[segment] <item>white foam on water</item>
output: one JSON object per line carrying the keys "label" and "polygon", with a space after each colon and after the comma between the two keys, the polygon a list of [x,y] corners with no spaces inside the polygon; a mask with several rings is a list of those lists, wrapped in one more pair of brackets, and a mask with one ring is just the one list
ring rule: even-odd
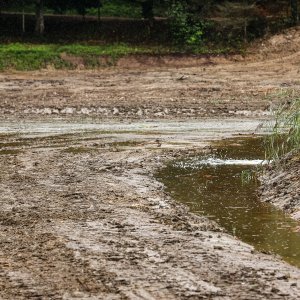
{"label": "white foam on water", "polygon": [[266,164],[267,162],[268,161],[258,159],[254,160],[240,159],[242,160],[232,159],[224,159],[208,158],[207,160],[199,161],[198,160],[198,164],[213,165],[253,165]]}
{"label": "white foam on water", "polygon": [[223,159],[213,158],[209,158],[207,159],[194,161],[184,162],[180,162],[175,164],[176,167],[185,168],[196,168],[199,166],[207,165],[210,166],[234,165],[248,166],[252,166],[263,165],[269,163],[268,161],[259,159],[254,160],[242,159]]}

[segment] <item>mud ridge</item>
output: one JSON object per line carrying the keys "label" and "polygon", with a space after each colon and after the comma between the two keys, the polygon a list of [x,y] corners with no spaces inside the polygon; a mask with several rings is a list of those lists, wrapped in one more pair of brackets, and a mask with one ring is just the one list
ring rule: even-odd
{"label": "mud ridge", "polygon": [[260,189],[260,196],[263,202],[269,202],[283,210],[292,216],[295,220],[300,220],[300,160],[299,153],[290,153],[279,162],[278,161],[278,165],[271,165],[265,170],[263,174],[260,178],[262,185]]}

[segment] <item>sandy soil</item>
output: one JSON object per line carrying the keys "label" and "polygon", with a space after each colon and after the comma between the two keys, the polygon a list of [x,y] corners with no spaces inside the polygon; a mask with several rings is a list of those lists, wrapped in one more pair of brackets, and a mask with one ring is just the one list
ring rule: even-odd
{"label": "sandy soil", "polygon": [[[300,84],[298,78],[300,54],[296,53],[284,58],[273,58],[266,61],[240,60],[235,62],[221,58],[207,58],[195,67],[184,68],[156,65],[145,68],[135,65],[130,68],[105,69],[94,71],[57,71],[47,70],[27,73],[9,72],[0,74],[0,111],[1,115],[0,172],[0,298],[5,299],[252,299],[300,299],[300,270],[289,265],[272,256],[258,253],[251,247],[226,234],[210,220],[190,213],[165,193],[162,185],[155,180],[154,173],[166,160],[200,151],[212,139],[230,136],[234,133],[254,133],[260,126],[260,119],[229,120],[230,116],[262,117],[268,114],[271,106],[298,93]],[[73,124],[90,122],[92,117],[92,124],[114,124],[118,127],[94,128],[87,131],[69,130],[55,137],[50,136],[57,132],[42,124],[46,119],[61,128],[68,128],[60,123]],[[160,121],[139,124],[139,129],[131,128],[129,120],[150,118],[176,120],[171,127]],[[201,118],[202,125],[179,121],[188,118]],[[216,122],[220,125],[213,132],[208,122]],[[186,130],[174,129],[174,124],[187,126]],[[205,120],[205,116],[220,117],[214,121]],[[127,135],[118,134],[127,129]]]}

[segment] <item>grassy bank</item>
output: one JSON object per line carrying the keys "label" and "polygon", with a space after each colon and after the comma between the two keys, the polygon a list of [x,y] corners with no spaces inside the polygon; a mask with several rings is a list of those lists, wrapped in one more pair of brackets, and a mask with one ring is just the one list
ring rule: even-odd
{"label": "grassy bank", "polygon": [[293,153],[298,156],[300,151],[300,99],[296,99],[289,103],[285,104],[274,113],[275,124],[272,128],[272,131],[270,135],[266,137],[265,145],[266,153],[266,157],[276,163],[280,164],[282,158],[283,158],[289,153]]}
{"label": "grassy bank", "polygon": [[[125,44],[98,45],[70,44],[66,45],[52,44],[9,43],[9,44],[0,45],[0,70],[12,69],[21,70],[35,70],[45,68],[49,66],[59,69],[70,69],[78,67],[79,64],[87,68],[95,68],[105,66],[114,65],[120,57],[128,55],[159,55],[176,54],[180,53],[179,49],[175,48],[159,47],[133,46]],[[216,49],[212,49],[204,48],[189,51],[188,54],[226,54],[231,52],[232,50],[228,48]],[[105,62],[100,58],[106,58]]]}
{"label": "grassy bank", "polygon": [[29,44],[14,43],[12,44],[0,45],[0,70],[10,69],[23,70],[34,70],[44,68],[50,65],[58,69],[65,68],[75,68],[78,64],[78,60],[74,59],[66,59],[67,55],[76,58],[80,58],[85,67],[90,68],[100,66],[101,63],[98,57],[109,57],[112,63],[119,57],[131,54],[141,54],[152,53],[151,49],[140,47],[136,47],[120,44],[97,46],[74,44],[66,45],[44,44]]}

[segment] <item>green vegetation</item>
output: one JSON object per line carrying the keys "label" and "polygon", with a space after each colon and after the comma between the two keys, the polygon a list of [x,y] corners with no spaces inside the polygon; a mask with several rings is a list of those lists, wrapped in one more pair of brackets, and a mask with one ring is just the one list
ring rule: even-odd
{"label": "green vegetation", "polygon": [[241,171],[241,177],[242,185],[245,185],[250,183],[254,181],[256,182],[257,180],[257,170],[248,169]]}
{"label": "green vegetation", "polygon": [[101,56],[110,58],[111,63],[114,63],[117,58],[129,54],[142,54],[149,53],[153,50],[146,48],[129,46],[124,44],[118,44],[97,46],[73,44],[69,45],[62,45],[48,44],[40,45],[30,44],[12,43],[14,44],[0,45],[0,70],[8,69],[10,68],[20,70],[34,70],[47,67],[49,64],[57,68],[75,68],[77,64],[73,64],[71,58],[70,60],[64,59],[64,54],[81,58],[83,63],[87,67],[93,67],[100,66],[101,62],[97,59]]}
{"label": "green vegetation", "polygon": [[[275,16],[289,18],[293,24],[297,24],[299,19],[298,6],[298,0],[262,0],[258,1],[252,0],[230,0],[226,1],[222,0],[63,0],[4,0],[0,2],[0,11],[21,12],[26,12],[35,13],[35,25],[34,30],[36,35],[44,35],[47,31],[47,25],[44,21],[44,13],[64,14],[93,15],[98,17],[105,16],[114,17],[137,18],[144,18],[151,22],[153,21],[153,17],[161,16],[166,17],[170,8],[181,7],[184,11],[182,15],[186,14],[187,20],[183,22],[189,25],[186,31],[187,35],[186,40],[190,40],[194,43],[201,31],[198,24],[213,18],[228,19],[233,23],[238,19],[242,20],[244,35],[245,40],[248,36],[248,27],[253,27],[253,21],[257,22],[260,18],[260,23],[264,23],[267,19],[266,17],[273,17]],[[192,32],[192,39],[188,39]],[[24,33],[27,28],[23,28]]]}
{"label": "green vegetation", "polygon": [[291,103],[285,104],[279,109],[275,112],[275,123],[272,129],[271,135],[267,136],[265,142],[266,154],[266,158],[275,162],[278,163],[280,159],[287,154],[291,152],[300,152],[300,99],[296,99]]}
{"label": "green vegetation", "polygon": [[[116,17],[137,18],[141,18],[141,7],[139,3],[133,2],[128,2],[120,0],[103,0],[102,3],[101,12],[101,16]],[[91,8],[87,10],[87,14],[97,16],[97,8]]]}
{"label": "green vegetation", "polygon": [[[276,16],[274,31],[287,27],[289,23],[281,23],[285,19],[293,20],[294,25],[298,20],[298,8],[296,0],[273,1],[269,0],[256,1],[252,0],[231,1],[215,0],[66,0],[2,0],[0,4],[0,26],[1,30],[0,45],[0,70],[10,69],[29,70],[44,68],[50,65],[56,68],[74,68],[81,66],[88,68],[94,68],[100,66],[114,65],[119,58],[126,55],[137,54],[161,55],[168,54],[205,54],[212,55],[238,53],[243,53],[247,43],[271,30],[273,16]],[[68,15],[80,15],[83,17],[63,16]],[[92,15],[97,17],[84,18],[86,15]],[[101,18],[105,16],[122,18]],[[53,15],[44,17],[44,13]],[[156,18],[162,16],[167,18]]]}
{"label": "green vegetation", "polygon": [[53,64],[56,67],[62,66],[63,62],[51,47],[51,46],[42,45],[34,46],[18,44],[12,44],[8,45],[0,46],[0,70],[11,68],[19,70],[32,70],[41,68],[45,67],[49,63]]}
{"label": "green vegetation", "polygon": [[[86,68],[92,68],[104,66],[114,65],[120,57],[133,54],[140,55],[154,55],[175,54],[179,53],[177,48],[140,46],[132,46],[125,44],[121,44],[101,45],[97,46],[93,45],[75,44],[64,45],[54,44],[38,44],[16,43],[11,43],[9,44],[0,45],[0,70],[10,69],[23,70],[35,70],[52,66],[58,69],[66,68],[71,69],[76,68],[80,63]],[[211,49],[204,47],[195,49],[192,53],[197,54],[213,54],[227,53],[233,50],[229,48],[218,49]],[[101,58],[107,58],[105,64]]]}
{"label": "green vegetation", "polygon": [[98,150],[93,148],[87,147],[83,147],[84,146],[80,147],[70,147],[63,150],[64,152],[72,154],[79,154],[90,153],[95,151]]}
{"label": "green vegetation", "polygon": [[188,13],[187,14],[187,9],[184,5],[179,2],[171,4],[168,15],[170,20],[170,29],[174,45],[187,45],[191,47],[195,47],[200,46],[203,42],[204,27],[203,23],[199,21],[191,20]]}

